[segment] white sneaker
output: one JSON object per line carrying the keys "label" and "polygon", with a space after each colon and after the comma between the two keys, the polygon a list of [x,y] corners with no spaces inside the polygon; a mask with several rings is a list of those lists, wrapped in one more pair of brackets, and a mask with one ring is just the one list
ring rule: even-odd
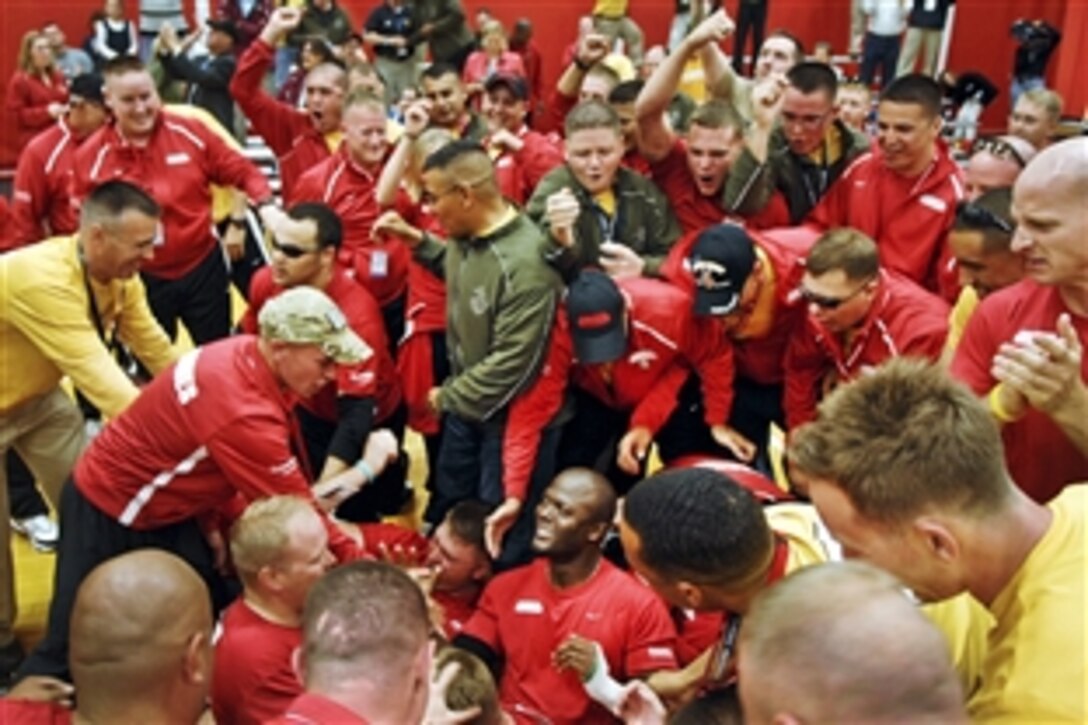
{"label": "white sneaker", "polygon": [[59,537],[59,529],[56,523],[46,515],[42,514],[24,519],[13,519],[11,523],[13,529],[28,538],[35,550],[45,552],[55,550]]}

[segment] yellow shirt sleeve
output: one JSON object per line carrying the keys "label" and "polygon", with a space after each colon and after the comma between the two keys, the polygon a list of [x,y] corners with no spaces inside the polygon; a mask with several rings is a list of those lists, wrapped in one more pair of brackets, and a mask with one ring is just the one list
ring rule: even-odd
{"label": "yellow shirt sleeve", "polygon": [[980,302],[977,293],[971,285],[963,288],[949,316],[949,332],[946,340],[945,353],[950,360],[961,340],[967,324]]}
{"label": "yellow shirt sleeve", "polygon": [[[15,377],[10,392],[23,399],[46,393],[59,382],[60,374],[67,374],[72,381],[105,416],[114,417],[138,396],[138,389],[121,370],[102,341],[89,317],[87,295],[75,256],[75,239],[70,237],[63,249],[46,248],[59,254],[25,256],[11,269],[5,308],[7,359],[13,370],[27,371]],[[70,252],[73,259],[63,259],[62,252]],[[51,244],[52,239],[38,244]]]}

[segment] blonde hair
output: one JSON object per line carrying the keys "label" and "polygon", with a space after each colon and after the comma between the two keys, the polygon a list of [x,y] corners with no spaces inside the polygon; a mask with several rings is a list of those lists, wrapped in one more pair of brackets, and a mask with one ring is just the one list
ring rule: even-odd
{"label": "blonde hair", "polygon": [[230,551],[235,568],[243,582],[247,585],[254,583],[261,569],[274,564],[281,558],[290,540],[289,523],[297,516],[308,514],[317,516],[311,503],[298,496],[274,496],[252,502],[231,528]]}
{"label": "blonde hair", "polygon": [[[17,62],[18,68],[26,73],[33,75],[43,75],[34,67],[32,50],[34,43],[41,38],[45,38],[44,34],[36,30],[31,30],[24,34],[20,43],[20,47]],[[46,70],[46,74],[51,73],[55,67],[55,57]]]}

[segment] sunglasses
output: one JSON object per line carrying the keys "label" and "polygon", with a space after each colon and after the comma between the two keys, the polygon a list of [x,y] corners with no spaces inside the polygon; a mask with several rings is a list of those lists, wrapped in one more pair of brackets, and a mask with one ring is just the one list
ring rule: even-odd
{"label": "sunglasses", "polygon": [[958,220],[964,223],[971,228],[981,230],[987,228],[992,228],[1011,235],[1014,231],[1013,225],[1008,221],[1000,217],[988,209],[970,202],[960,202],[957,207],[956,215]]}
{"label": "sunglasses", "polygon": [[272,249],[282,254],[289,259],[297,259],[309,254],[315,253],[321,250],[316,249],[307,249],[295,245],[282,243],[273,238],[270,242]]}
{"label": "sunglasses", "polygon": [[821,309],[830,311],[837,309],[852,299],[865,290],[876,277],[871,277],[866,280],[856,289],[846,296],[841,298],[824,296],[814,292],[802,286],[798,288],[798,293],[805,302],[816,306]]}
{"label": "sunglasses", "polygon": [[972,147],[971,155],[985,151],[998,158],[1015,161],[1022,169],[1026,166],[1026,162],[1014,146],[998,137],[989,136],[979,138]]}

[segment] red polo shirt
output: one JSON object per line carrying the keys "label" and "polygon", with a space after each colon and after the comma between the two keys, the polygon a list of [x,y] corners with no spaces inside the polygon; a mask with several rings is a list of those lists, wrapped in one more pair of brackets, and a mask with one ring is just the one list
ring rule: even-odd
{"label": "red polo shirt", "polygon": [[[1057,318],[1064,313],[1069,314],[1082,345],[1088,346],[1088,318],[1075,315],[1069,311],[1056,287],[1042,285],[1029,278],[988,296],[979,305],[966,328],[951,366],[951,375],[967,383],[978,395],[987,395],[998,382],[990,373],[993,359],[1002,343],[1011,341],[1020,330],[1055,331]],[[1069,483],[1088,480],[1088,458],[1076,448],[1066,435],[1048,416],[1031,407],[1021,420],[1003,425],[1002,430],[1006,460],[1012,478],[1027,494],[1041,503],[1051,500]],[[1088,355],[1083,355],[1081,367],[1081,379],[1088,382]]]}
{"label": "red polo shirt", "polygon": [[528,565],[499,575],[486,586],[477,611],[462,632],[487,644],[506,661],[498,693],[504,710],[514,714],[520,722],[537,722],[527,713],[540,713],[555,723],[613,723],[615,718],[586,694],[578,675],[570,670],[558,671],[552,663],[553,652],[572,634],[600,643],[612,677],[622,682],[657,671],[676,668],[674,649],[676,631],[664,605],[650,589],[604,559],[589,580],[566,589],[557,589],[550,580],[548,559],[538,558]]}
{"label": "red polo shirt", "polygon": [[283,715],[273,720],[268,721],[268,725],[368,725],[368,721],[336,702],[317,694],[305,692],[294,701]]}
{"label": "red polo shirt", "polygon": [[[496,178],[503,196],[520,206],[524,206],[529,199],[540,180],[550,171],[563,163],[564,159],[560,140],[557,136],[545,135],[529,129],[523,125],[516,134],[523,144],[522,148],[515,152],[505,150],[494,158]],[[483,146],[488,149],[489,140],[485,138]]]}
{"label": "red polo shirt", "polygon": [[293,655],[302,645],[302,629],[273,623],[260,616],[240,597],[224,612],[221,622],[221,634],[215,646],[215,663],[210,693],[213,714],[216,722],[243,725],[258,725],[283,714],[304,689],[294,670]]}

